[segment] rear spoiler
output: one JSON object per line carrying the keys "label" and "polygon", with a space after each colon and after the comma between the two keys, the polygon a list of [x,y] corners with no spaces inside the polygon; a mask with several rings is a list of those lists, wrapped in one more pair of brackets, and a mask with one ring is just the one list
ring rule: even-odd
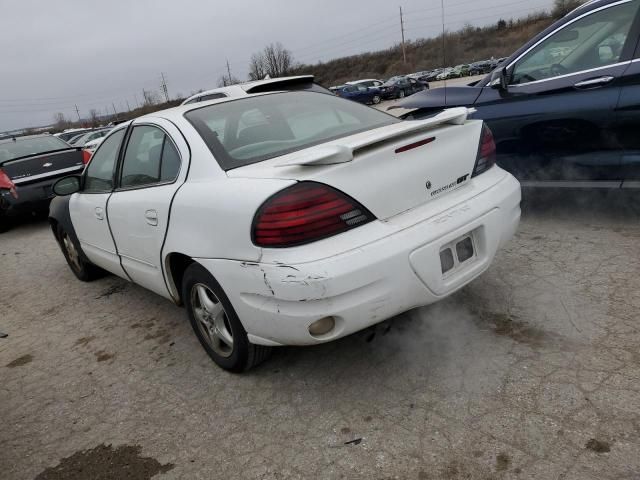
{"label": "rear spoiler", "polygon": [[6,160],[2,161],[0,159],[0,167],[4,166],[3,165],[28,159],[51,154],[73,150],[82,150],[82,147],[69,146],[68,148],[65,148],[48,151],[32,154],[27,155]]}
{"label": "rear spoiler", "polygon": [[375,138],[365,139],[348,146],[338,144],[321,146],[302,153],[299,157],[275,165],[275,167],[304,166],[330,165],[352,161],[355,155],[372,146],[377,146],[390,140],[395,139],[428,130],[440,125],[461,125],[465,123],[469,114],[476,110],[463,107],[458,107],[445,110],[430,118],[422,120],[404,121],[389,126],[385,132]]}

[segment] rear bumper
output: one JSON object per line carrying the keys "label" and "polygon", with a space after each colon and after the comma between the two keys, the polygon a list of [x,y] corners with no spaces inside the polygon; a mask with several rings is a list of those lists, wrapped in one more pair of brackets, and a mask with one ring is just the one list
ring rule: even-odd
{"label": "rear bumper", "polygon": [[[216,259],[198,259],[219,281],[234,307],[253,343],[269,345],[307,345],[327,342],[355,332],[413,308],[430,304],[456,291],[484,272],[491,263],[497,250],[513,236],[520,220],[520,186],[516,179],[496,168],[494,174],[499,171],[501,180],[489,188],[411,226],[357,248],[320,260],[295,264],[273,263],[254,263]],[[475,257],[443,275],[440,263],[440,249],[470,234],[474,242]],[[320,338],[312,336],[308,330],[310,324],[326,316],[334,317],[336,324],[334,329]]]}
{"label": "rear bumper", "polygon": [[[0,216],[13,217],[47,210],[51,199],[55,196],[52,190],[52,186],[59,177],[55,177],[32,183],[19,185],[15,186],[18,198],[14,198],[8,190],[0,190]],[[83,171],[80,168],[79,172]]]}

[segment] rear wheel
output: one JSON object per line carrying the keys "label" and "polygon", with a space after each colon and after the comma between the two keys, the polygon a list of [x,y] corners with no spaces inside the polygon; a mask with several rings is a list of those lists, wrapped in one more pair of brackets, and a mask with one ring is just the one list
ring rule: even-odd
{"label": "rear wheel", "polygon": [[71,270],[78,279],[86,282],[94,280],[103,276],[105,272],[103,270],[84,259],[79,247],[61,225],[58,225],[56,231],[59,244],[66,260]]}
{"label": "rear wheel", "polygon": [[247,334],[236,313],[220,285],[206,269],[199,264],[195,263],[188,267],[184,275],[182,294],[193,330],[204,349],[216,364],[225,369],[232,372],[243,372],[257,365],[269,357],[271,348],[253,344],[249,342]]}
{"label": "rear wheel", "polygon": [[10,230],[11,226],[10,222],[8,218],[2,215],[0,215],[0,233],[4,233]]}

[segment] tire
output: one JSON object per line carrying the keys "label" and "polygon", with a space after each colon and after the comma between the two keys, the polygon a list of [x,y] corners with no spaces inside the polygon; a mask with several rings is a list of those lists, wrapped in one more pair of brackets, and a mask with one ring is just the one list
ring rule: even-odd
{"label": "tire", "polygon": [[80,247],[64,229],[62,225],[58,225],[56,231],[58,242],[65,258],[71,270],[78,279],[85,282],[89,282],[104,276],[106,272],[100,268],[85,260]]}
{"label": "tire", "polygon": [[222,368],[231,372],[238,373],[246,371],[260,364],[270,356],[271,348],[250,343],[245,330],[228,298],[220,285],[210,273],[198,263],[192,263],[185,272],[182,287],[182,296],[188,315],[193,330],[204,349],[213,361]]}
{"label": "tire", "polygon": [[12,226],[10,220],[4,216],[0,215],[0,234],[6,232],[10,230]]}
{"label": "tire", "polygon": [[405,97],[405,92],[404,90],[400,90],[397,97],[398,98],[400,99]]}
{"label": "tire", "polygon": [[372,99],[372,103],[375,105],[379,104],[381,100],[381,97],[379,95],[375,95]]}

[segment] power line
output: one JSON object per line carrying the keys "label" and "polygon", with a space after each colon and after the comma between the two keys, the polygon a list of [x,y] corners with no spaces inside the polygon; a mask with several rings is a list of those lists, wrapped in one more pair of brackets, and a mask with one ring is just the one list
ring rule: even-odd
{"label": "power line", "polygon": [[400,13],[400,25],[401,31],[402,45],[402,49],[403,61],[406,65],[406,58],[405,43],[404,26],[403,19],[402,8],[400,5],[399,9]]}
{"label": "power line", "polygon": [[162,80],[161,88],[164,94],[166,102],[168,103],[169,102],[169,98],[167,86],[165,76],[163,72],[161,72],[161,76]]}

